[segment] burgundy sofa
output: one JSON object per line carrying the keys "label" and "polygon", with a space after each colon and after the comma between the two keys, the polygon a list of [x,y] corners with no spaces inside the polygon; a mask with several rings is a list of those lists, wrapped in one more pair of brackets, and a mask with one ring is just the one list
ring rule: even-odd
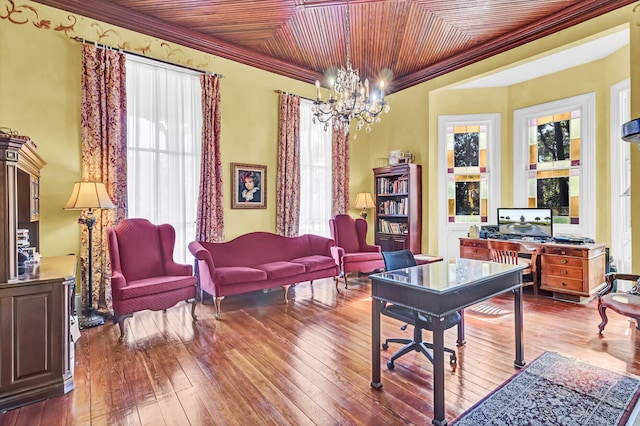
{"label": "burgundy sofa", "polygon": [[220,318],[220,303],[225,296],[249,292],[279,286],[283,286],[285,303],[288,301],[288,290],[291,284],[322,278],[338,276],[338,268],[331,251],[334,244],[334,240],[314,235],[307,234],[297,237],[285,237],[266,232],[253,232],[238,237],[228,242],[215,243],[194,241],[189,244],[189,249],[196,259],[196,274],[198,278],[201,297],[204,290],[215,298],[216,318]]}

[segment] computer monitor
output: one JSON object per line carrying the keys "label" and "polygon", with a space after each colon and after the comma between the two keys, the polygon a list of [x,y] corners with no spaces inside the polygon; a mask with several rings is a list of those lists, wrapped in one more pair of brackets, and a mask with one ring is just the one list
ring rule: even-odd
{"label": "computer monitor", "polygon": [[553,230],[552,228],[553,216],[551,208],[498,208],[497,211],[499,233],[505,235],[515,237],[513,238],[524,237],[538,239],[549,239],[553,237]]}

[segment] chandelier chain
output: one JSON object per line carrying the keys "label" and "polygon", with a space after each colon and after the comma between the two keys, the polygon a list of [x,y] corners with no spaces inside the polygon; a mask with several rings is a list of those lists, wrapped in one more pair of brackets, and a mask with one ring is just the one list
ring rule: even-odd
{"label": "chandelier chain", "polygon": [[346,61],[347,69],[351,69],[350,56],[350,11],[349,0],[346,0]]}

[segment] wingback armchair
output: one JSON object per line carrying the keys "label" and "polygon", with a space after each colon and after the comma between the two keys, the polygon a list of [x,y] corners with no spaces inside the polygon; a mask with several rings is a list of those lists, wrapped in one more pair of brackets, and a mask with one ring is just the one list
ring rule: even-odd
{"label": "wingback armchair", "polygon": [[[329,220],[331,235],[335,242],[335,247],[332,248],[334,258],[345,281],[345,288],[347,288],[347,274],[351,272],[368,273],[384,268],[384,261],[381,252],[381,247],[377,245],[371,245],[366,242],[366,235],[368,226],[366,220],[360,218],[354,219],[350,216],[345,214],[340,214]],[[336,289],[338,286],[338,280],[336,277]]]}
{"label": "wingback armchair", "polygon": [[195,315],[197,280],[193,273],[192,265],[174,263],[173,254],[175,242],[175,230],[171,225],[165,224],[157,226],[142,218],[124,219],[116,226],[107,228],[108,247],[111,264],[111,279],[114,320],[118,322],[121,334],[118,341],[123,342],[125,333],[124,320],[139,311],[146,310],[163,311],[181,301],[192,301],[191,315],[195,322]]}

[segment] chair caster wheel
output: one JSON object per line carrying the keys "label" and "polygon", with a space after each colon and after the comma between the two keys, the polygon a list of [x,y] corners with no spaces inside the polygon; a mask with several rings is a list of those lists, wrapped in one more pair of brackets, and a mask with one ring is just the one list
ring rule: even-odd
{"label": "chair caster wheel", "polygon": [[387,363],[387,366],[389,370],[393,370],[395,367],[395,365],[393,361],[389,360]]}
{"label": "chair caster wheel", "polygon": [[384,344],[383,342],[381,346],[383,350],[387,350],[389,346],[388,345],[386,342]]}

